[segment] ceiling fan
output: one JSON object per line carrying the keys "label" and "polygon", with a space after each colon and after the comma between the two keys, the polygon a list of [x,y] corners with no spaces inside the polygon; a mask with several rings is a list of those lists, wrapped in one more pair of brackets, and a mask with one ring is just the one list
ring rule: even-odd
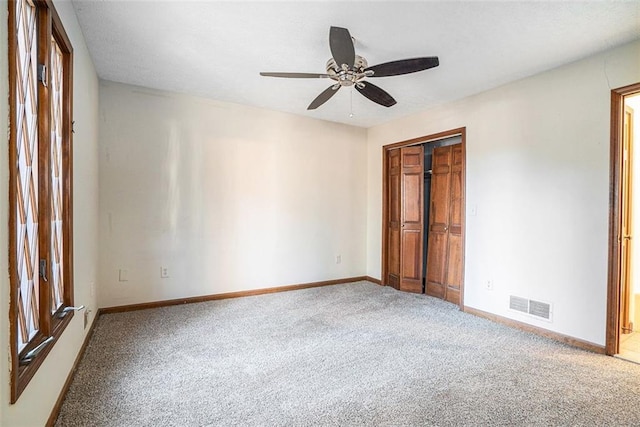
{"label": "ceiling fan", "polygon": [[288,78],[328,78],[336,82],[313,100],[307,109],[312,110],[317,108],[329,100],[343,86],[355,86],[356,90],[371,101],[386,107],[390,107],[396,104],[396,100],[384,90],[375,85],[364,80],[365,78],[394,76],[416,72],[439,66],[439,57],[423,57],[393,61],[380,64],[369,67],[366,59],[356,54],[352,37],[347,29],[330,26],[329,42],[332,58],[327,61],[325,74],[307,73],[275,72],[260,72],[261,76]]}

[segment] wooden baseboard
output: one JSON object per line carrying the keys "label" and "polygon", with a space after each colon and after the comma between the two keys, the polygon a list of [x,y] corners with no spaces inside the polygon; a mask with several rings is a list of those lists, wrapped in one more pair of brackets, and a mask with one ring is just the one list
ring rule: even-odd
{"label": "wooden baseboard", "polygon": [[504,317],[466,306],[464,306],[463,311],[501,324],[528,332],[570,345],[582,349],[596,353],[605,354],[605,347],[586,341],[551,331],[538,327],[515,320]]}
{"label": "wooden baseboard", "polygon": [[76,372],[78,366],[86,350],[86,348],[91,339],[101,311],[99,309],[95,316],[88,332],[85,336],[83,343],[76,357],[73,365],[62,388],[57,400],[45,425],[47,427],[53,427],[56,421],[63,403]]}
{"label": "wooden baseboard", "polygon": [[366,280],[373,283],[380,285],[382,285],[382,281],[379,279],[374,278],[370,276],[365,276],[365,280]]}
{"label": "wooden baseboard", "polygon": [[100,309],[100,314],[105,314],[132,311],[184,304],[204,302],[225,299],[244,297],[297,290],[325,286],[371,280],[365,276],[354,277],[316,282],[268,288],[208,295],[167,300],[156,301],[152,302],[119,306],[106,307]]}

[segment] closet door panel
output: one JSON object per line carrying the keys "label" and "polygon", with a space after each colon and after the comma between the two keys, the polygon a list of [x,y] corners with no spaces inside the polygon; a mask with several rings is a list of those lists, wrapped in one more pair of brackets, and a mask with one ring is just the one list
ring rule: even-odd
{"label": "closet door panel", "polygon": [[400,290],[400,238],[401,216],[401,197],[400,164],[401,160],[400,153],[400,148],[389,151],[387,158],[388,184],[388,239],[389,239],[387,256],[388,270],[386,284]]}
{"label": "closet door panel", "polygon": [[462,274],[462,269],[460,268],[462,264],[462,239],[460,234],[450,233],[448,238],[447,259],[446,284],[444,299],[455,304],[460,304],[460,293]]}
{"label": "closet door panel", "polygon": [[463,186],[463,176],[462,171],[463,165],[462,144],[451,146],[452,156],[452,161],[450,177],[450,206],[449,233],[447,245],[447,263],[446,286],[445,299],[450,302],[460,305],[460,293],[462,278],[462,206],[463,196],[462,192]]}
{"label": "closet door panel", "polygon": [[424,151],[422,145],[401,148],[401,240],[400,257],[401,267],[400,290],[418,293],[422,293],[422,257],[423,221]]}
{"label": "closet door panel", "polygon": [[421,260],[421,233],[414,230],[409,230],[402,233],[403,260],[402,265],[402,276],[403,280],[413,280],[420,281],[422,263]]}
{"label": "closet door panel", "polygon": [[451,147],[436,147],[433,152],[431,187],[431,202],[429,223],[426,288],[426,294],[441,298],[445,298],[446,288],[446,273],[448,238],[448,230],[450,215],[450,195]]}
{"label": "closet door panel", "polygon": [[445,274],[446,258],[447,238],[446,233],[437,233],[431,232],[429,235],[426,286],[425,290],[426,294],[440,298],[444,298],[445,294],[444,278]]}

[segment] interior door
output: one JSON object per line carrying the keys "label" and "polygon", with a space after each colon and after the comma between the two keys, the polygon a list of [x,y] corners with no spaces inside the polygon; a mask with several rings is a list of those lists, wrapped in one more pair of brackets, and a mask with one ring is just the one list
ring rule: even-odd
{"label": "interior door", "polygon": [[463,155],[461,143],[455,145],[435,148],[433,152],[431,188],[431,202],[428,235],[427,273],[426,282],[426,294],[444,299],[459,305],[461,300],[462,264],[462,247]]}
{"label": "interior door", "polygon": [[396,289],[400,289],[400,262],[401,254],[400,239],[401,217],[401,182],[400,178],[401,170],[401,148],[388,150],[387,159],[387,173],[388,185],[387,189],[388,193],[388,210],[387,215],[388,221],[387,270],[386,284]]}
{"label": "interior door", "polygon": [[632,131],[633,111],[628,105],[625,109],[622,151],[622,164],[621,177],[622,181],[621,202],[621,258],[621,271],[620,278],[621,282],[620,307],[620,333],[625,334],[629,333],[633,331],[633,325],[630,313],[630,309],[632,294],[631,277],[632,231],[632,162],[633,158],[632,146]]}
{"label": "interior door", "polygon": [[461,304],[462,264],[462,246],[463,242],[462,235],[462,205],[463,199],[462,195],[463,187],[463,159],[462,144],[451,146],[451,158],[449,220],[447,246],[447,264],[445,300],[457,304]]}
{"label": "interior door", "polygon": [[400,290],[409,292],[422,293],[422,264],[423,230],[424,222],[423,218],[424,154],[424,149],[422,145],[401,148],[401,198],[400,261]]}

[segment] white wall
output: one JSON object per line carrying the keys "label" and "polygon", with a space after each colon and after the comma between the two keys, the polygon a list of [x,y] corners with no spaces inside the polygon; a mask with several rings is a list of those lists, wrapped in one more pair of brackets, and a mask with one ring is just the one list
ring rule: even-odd
{"label": "white wall", "polygon": [[[100,82],[100,231],[101,253],[99,302],[103,307],[295,284],[365,275],[366,267],[366,176],[367,158],[366,133],[364,129],[265,110],[108,82]],[[119,269],[128,270],[128,282],[119,282]],[[170,278],[160,279],[161,266],[169,267]],[[335,255],[341,255],[342,263],[336,264]]]}
{"label": "white wall", "polygon": [[[97,309],[97,298],[90,285],[97,281],[98,233],[98,177],[97,172],[98,80],[71,4],[67,1],[55,1],[55,5],[74,49],[74,118],[75,122],[74,147],[74,248],[75,304],[85,304],[92,311],[90,321],[92,322]],[[75,316],[15,405],[10,405],[9,372],[9,329],[8,304],[10,291],[8,275],[8,207],[4,201],[8,199],[8,137],[0,142],[0,211],[0,301],[4,301],[0,320],[0,343],[7,353],[0,360],[0,426],[43,426],[49,416],[81,346],[86,332],[83,327],[83,315]],[[8,100],[7,1],[3,0],[0,4],[0,40],[6,41],[0,44],[0,99]],[[8,102],[0,102],[0,133],[8,136]]]}
{"label": "white wall", "polygon": [[[602,345],[605,341],[607,275],[610,89],[640,81],[640,41],[484,93],[369,129],[368,134],[368,239],[367,274],[376,278],[381,276],[381,240],[382,146],[388,144],[463,126],[467,127],[465,305]],[[540,321],[508,310],[508,298],[511,294],[553,303],[553,322]],[[494,291],[485,290],[481,284],[490,278],[494,284]],[[471,206],[477,206],[477,216],[470,216]]]}

